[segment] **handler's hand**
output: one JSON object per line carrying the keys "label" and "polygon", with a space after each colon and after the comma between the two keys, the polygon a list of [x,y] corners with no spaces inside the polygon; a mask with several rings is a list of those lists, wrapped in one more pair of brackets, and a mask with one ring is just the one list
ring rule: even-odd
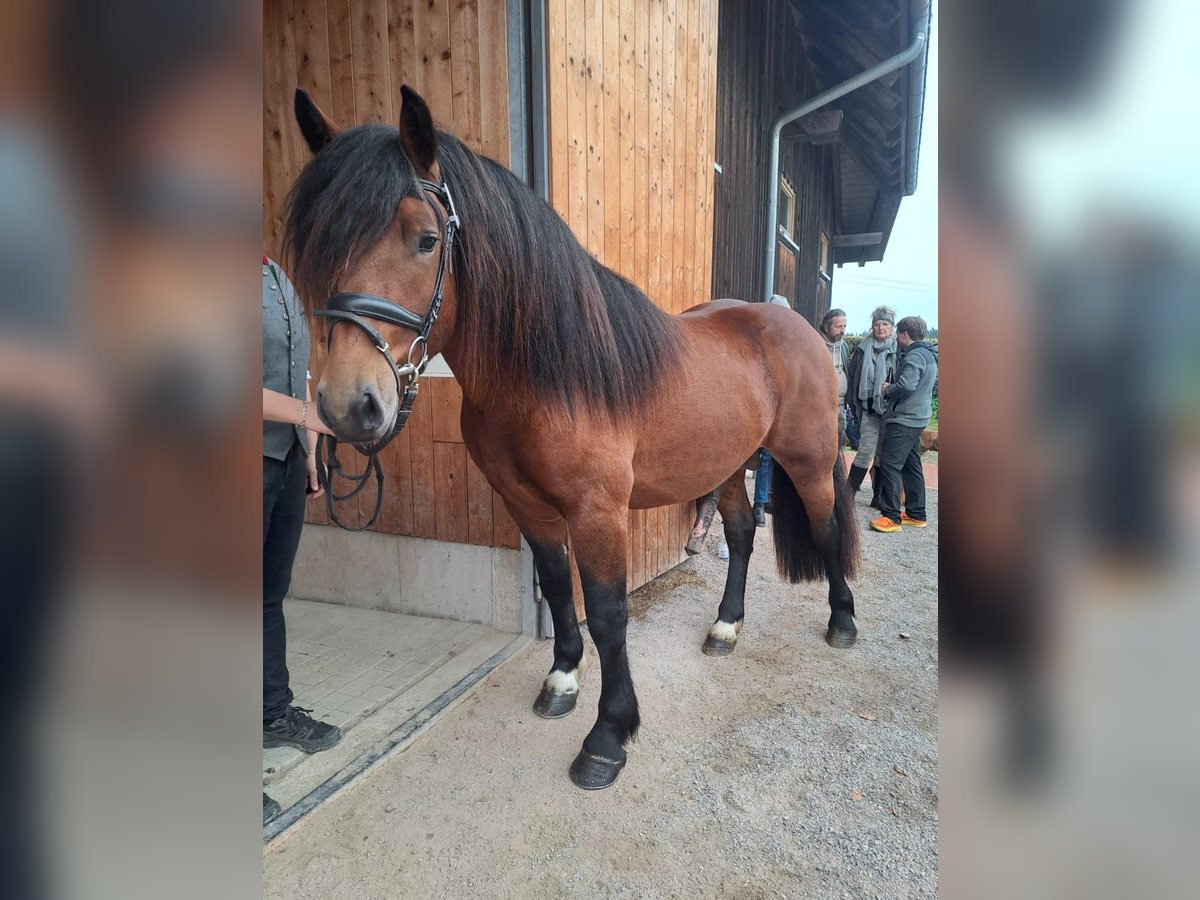
{"label": "handler's hand", "polygon": [[307,488],[306,492],[309,500],[321,497],[324,493],[318,474],[317,462],[314,454],[309,454],[307,461]]}

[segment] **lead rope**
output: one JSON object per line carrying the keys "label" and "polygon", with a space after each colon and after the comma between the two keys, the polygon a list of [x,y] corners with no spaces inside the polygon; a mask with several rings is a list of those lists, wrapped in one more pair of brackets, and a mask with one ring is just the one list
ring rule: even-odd
{"label": "lead rope", "polygon": [[[318,434],[317,451],[318,473],[327,472],[325,479],[327,513],[331,522],[345,530],[355,532],[369,529],[377,523],[382,505],[384,490],[384,479],[378,453],[402,430],[410,416],[418,393],[418,381],[414,375],[405,389],[403,401],[397,415],[397,424],[392,433],[364,450],[355,445],[355,449],[367,459],[366,469],[358,476],[348,473],[337,458],[336,451],[339,442],[332,435]],[[376,478],[376,496],[373,514],[366,523],[358,526],[347,525],[338,518],[334,510],[334,503],[353,499],[364,489],[372,472]],[[335,495],[332,485],[335,472],[342,478],[354,485],[348,494]]]}
{"label": "lead rope", "polygon": [[[377,523],[381,511],[384,489],[384,478],[378,456],[378,450],[364,454],[367,459],[366,469],[359,475],[351,474],[342,466],[336,455],[338,441],[330,435],[320,434],[317,443],[318,473],[325,472],[326,507],[330,521],[344,530],[355,532],[369,529]],[[372,473],[376,476],[376,498],[372,515],[366,523],[356,526],[349,525],[338,518],[334,508],[335,501],[342,502],[353,499],[364,489]],[[333,484],[335,474],[354,485],[348,493],[336,494]]]}

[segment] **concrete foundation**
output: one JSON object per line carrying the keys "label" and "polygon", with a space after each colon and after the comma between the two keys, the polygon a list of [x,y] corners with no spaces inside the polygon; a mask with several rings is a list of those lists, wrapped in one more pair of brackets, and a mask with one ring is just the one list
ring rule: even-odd
{"label": "concrete foundation", "polygon": [[351,533],[335,527],[308,524],[304,528],[292,577],[291,595],[300,599],[321,601],[355,607],[483,624],[507,633],[532,633],[533,622],[532,574],[519,551],[364,532]]}

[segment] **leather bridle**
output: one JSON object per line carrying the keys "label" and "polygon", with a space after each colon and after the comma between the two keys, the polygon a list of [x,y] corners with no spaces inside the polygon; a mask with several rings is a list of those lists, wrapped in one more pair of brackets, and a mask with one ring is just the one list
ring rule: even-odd
{"label": "leather bridle", "polygon": [[[451,194],[446,184],[417,179],[425,200],[440,221],[436,205],[430,199],[430,195],[436,197],[445,210],[444,236],[436,279],[430,304],[423,317],[386,298],[363,293],[341,292],[331,296],[323,309],[313,311],[316,316],[351,323],[368,334],[377,350],[382,353],[395,377],[398,401],[397,415],[390,433],[370,445],[354,444],[355,449],[369,458],[362,475],[348,474],[336,458],[337,440],[324,434],[317,447],[318,462],[322,467],[325,463],[322,444],[328,443],[327,509],[331,521],[347,530],[358,531],[372,527],[378,519],[382,503],[383,478],[378,455],[406,426],[418,393],[419,379],[427,367],[429,337],[442,307],[445,276],[452,266],[455,241],[461,226]],[[336,517],[332,503],[353,498],[362,490],[373,471],[378,487],[374,512],[368,522],[358,527],[347,526]],[[382,334],[368,320],[380,321],[399,326],[416,333],[403,362],[398,364]],[[349,493],[335,496],[331,486],[334,471],[356,485]]]}

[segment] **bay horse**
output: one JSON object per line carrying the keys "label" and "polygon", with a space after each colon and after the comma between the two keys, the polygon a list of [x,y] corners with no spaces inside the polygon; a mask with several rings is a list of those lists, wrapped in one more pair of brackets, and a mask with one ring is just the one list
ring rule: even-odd
{"label": "bay horse", "polygon": [[313,154],[289,194],[286,245],[294,279],[303,297],[327,297],[328,352],[317,390],[318,412],[340,441],[369,446],[388,439],[407,418],[427,355],[441,353],[462,386],[461,430],[468,453],[500,496],[531,549],[555,629],[553,662],[533,708],[543,718],[563,717],[576,706],[583,663],[583,643],[575,612],[566,539],[570,533],[583,588],[587,624],[602,663],[599,714],[568,774],[585,789],[606,788],[616,780],[641,721],[626,651],[628,511],[690,501],[721,487],[719,505],[730,553],[725,591],[703,648],[714,656],[732,652],[743,624],[746,575],[756,528],[744,483],[744,464],[763,445],[776,460],[773,532],[779,574],[790,581],[828,579],[830,614],[825,640],[835,648],[850,647],[856,640],[853,597],[847,582],[858,562],[858,538],[838,446],[837,388],[823,340],[801,315],[774,305],[718,299],[672,317],[586,252],[557,213],[508,170],[435,128],[424,100],[404,86],[399,129],[372,123],[339,131],[302,90],[296,93],[296,120]]}

